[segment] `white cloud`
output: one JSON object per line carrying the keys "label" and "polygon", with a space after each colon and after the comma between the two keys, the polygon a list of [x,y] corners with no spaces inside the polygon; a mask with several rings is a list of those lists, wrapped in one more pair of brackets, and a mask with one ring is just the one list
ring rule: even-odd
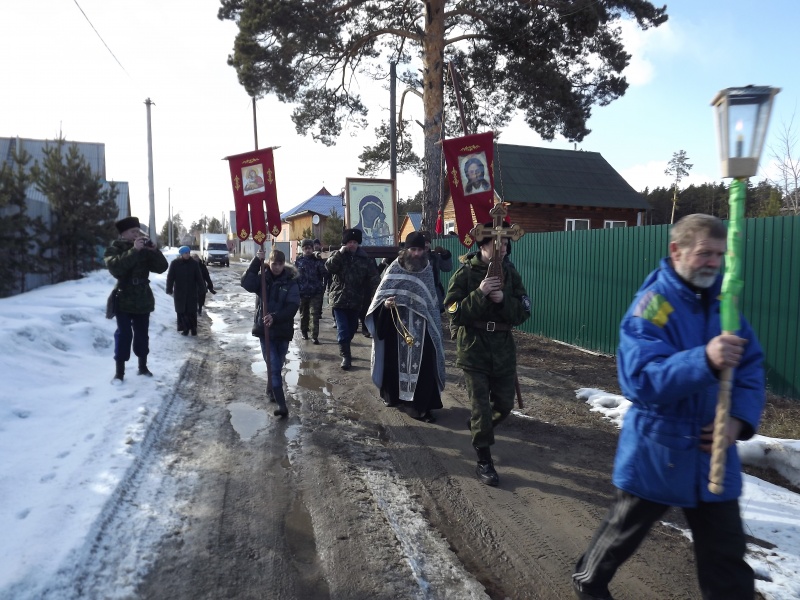
{"label": "white cloud", "polygon": [[631,56],[629,64],[623,72],[631,86],[643,86],[654,80],[656,76],[656,68],[654,64],[661,55],[676,55],[682,47],[681,37],[671,25],[669,21],[659,27],[646,30],[641,30],[634,20],[626,20],[621,22],[622,39],[626,50]]}

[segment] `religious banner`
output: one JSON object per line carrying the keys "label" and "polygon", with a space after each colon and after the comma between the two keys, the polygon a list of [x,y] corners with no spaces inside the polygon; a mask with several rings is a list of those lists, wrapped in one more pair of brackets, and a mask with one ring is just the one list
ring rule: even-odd
{"label": "religious banner", "polygon": [[228,161],[236,211],[236,233],[240,240],[246,240],[252,232],[253,239],[260,245],[266,240],[267,232],[277,237],[281,230],[281,221],[277,198],[274,164],[272,149],[269,148],[226,157]]}
{"label": "religious banner", "polygon": [[493,132],[488,132],[443,140],[443,148],[447,169],[447,177],[455,212],[456,227],[459,239],[464,246],[470,247],[475,241],[469,233],[475,223],[484,223],[491,220],[489,212],[494,207],[493,152]]}

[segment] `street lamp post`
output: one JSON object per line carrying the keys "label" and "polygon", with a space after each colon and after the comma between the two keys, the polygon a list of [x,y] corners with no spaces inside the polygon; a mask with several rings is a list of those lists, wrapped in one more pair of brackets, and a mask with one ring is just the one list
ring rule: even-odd
{"label": "street lamp post", "polygon": [[[748,86],[721,90],[713,100],[722,174],[722,178],[732,178],[729,191],[729,218],[727,248],[721,305],[721,322],[723,333],[734,334],[740,329],[738,299],[744,283],[742,275],[744,207],[746,194],[747,178],[756,175],[764,143],[774,97],[781,89],[764,86]],[[724,491],[723,487],[727,446],[725,431],[729,413],[733,374],[733,370],[727,367],[721,374],[713,437],[709,489],[712,493],[720,494]]]}

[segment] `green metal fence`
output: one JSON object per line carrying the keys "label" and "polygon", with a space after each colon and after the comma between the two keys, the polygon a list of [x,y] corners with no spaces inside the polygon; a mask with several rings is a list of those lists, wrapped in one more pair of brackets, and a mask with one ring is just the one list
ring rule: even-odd
{"label": "green metal fence", "polygon": [[[591,350],[609,354],[616,354],[619,323],[646,275],[658,266],[659,260],[668,253],[669,225],[530,234],[513,244],[511,259],[520,272],[533,302],[532,317],[519,329]],[[754,328],[765,351],[765,366],[769,391],[800,400],[800,217],[775,217],[760,219],[747,219],[745,226],[744,292],[741,299],[741,310]],[[469,252],[453,237],[434,240],[458,256]],[[451,273],[442,273],[441,278],[446,290]]]}

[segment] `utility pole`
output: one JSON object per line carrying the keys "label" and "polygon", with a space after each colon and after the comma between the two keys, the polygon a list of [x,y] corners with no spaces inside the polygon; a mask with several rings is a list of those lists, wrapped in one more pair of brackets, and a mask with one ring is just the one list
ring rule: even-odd
{"label": "utility pole", "polygon": [[148,154],[148,167],[149,189],[150,214],[149,223],[149,238],[158,246],[155,216],[154,183],[153,170],[152,138],[151,123],[151,111],[150,107],[155,104],[148,97],[145,102],[147,109],[147,132]]}
{"label": "utility pole", "polygon": [[168,188],[168,224],[169,222],[168,229],[168,243],[170,247],[173,247],[173,238],[171,201],[171,188]]}
{"label": "utility pole", "polygon": [[256,99],[254,95],[252,98],[253,126],[254,128],[254,136],[255,150],[259,150],[258,141],[257,125],[256,106]]}
{"label": "utility pole", "polygon": [[390,66],[390,155],[390,179],[394,181],[397,175],[397,165],[396,120],[396,63],[391,61]]}

